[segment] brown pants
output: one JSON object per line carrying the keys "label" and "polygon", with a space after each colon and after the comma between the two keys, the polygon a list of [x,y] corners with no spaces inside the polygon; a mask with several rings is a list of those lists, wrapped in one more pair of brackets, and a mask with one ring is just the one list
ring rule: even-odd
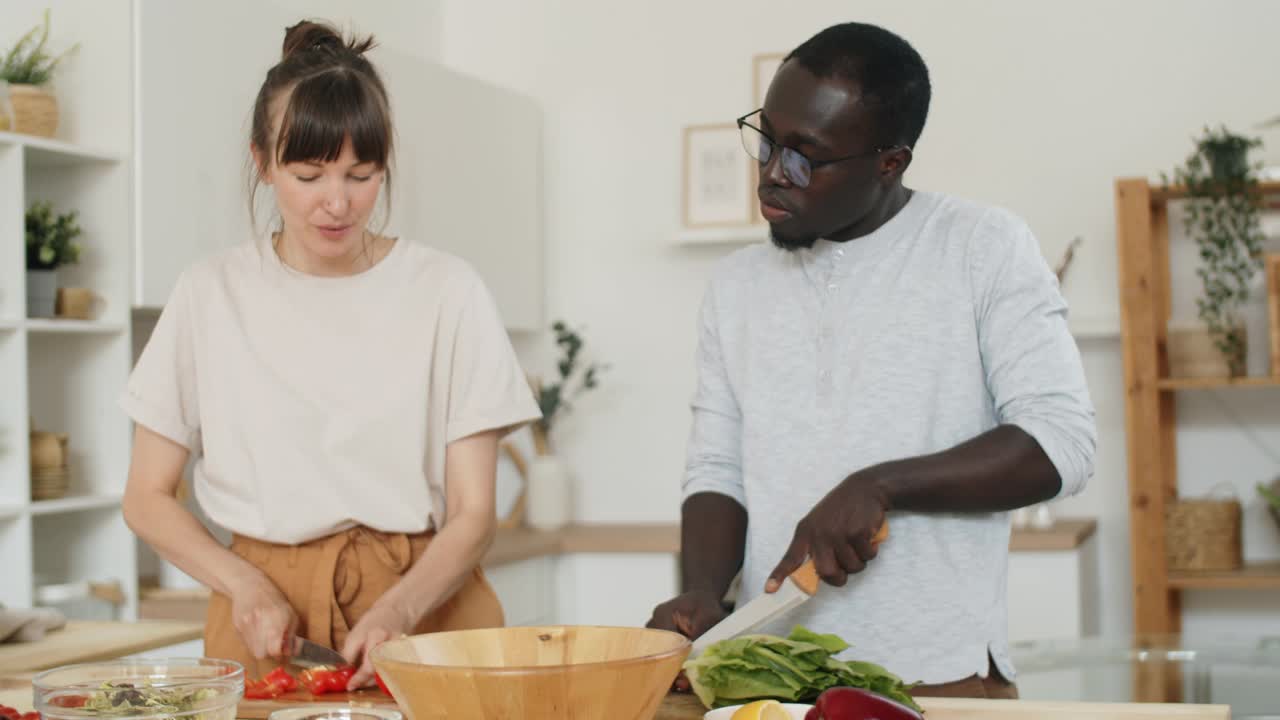
{"label": "brown pants", "polygon": [[1015,684],[1005,679],[1000,673],[989,657],[989,666],[987,678],[983,678],[976,674],[960,680],[938,684],[917,686],[911,690],[911,696],[918,697],[970,698],[987,699],[1018,699],[1018,692]]}
{"label": "brown pants", "polygon": [[[233,539],[231,550],[264,572],[285,597],[299,617],[298,635],[340,652],[349,630],[380,596],[384,594],[423,553],[435,533],[412,535],[383,533],[364,527],[358,527],[297,546],[273,544],[237,535]],[[501,603],[478,567],[457,592],[420,622],[414,633],[502,626],[505,622]],[[214,592],[209,603],[204,639],[206,656],[237,661],[244,665],[247,680],[261,677],[280,663],[272,659],[259,660],[253,657],[233,624],[230,598]]]}

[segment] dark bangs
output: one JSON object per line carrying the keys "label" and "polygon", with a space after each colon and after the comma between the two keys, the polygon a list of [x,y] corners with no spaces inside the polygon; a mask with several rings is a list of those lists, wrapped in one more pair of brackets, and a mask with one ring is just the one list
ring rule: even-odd
{"label": "dark bangs", "polygon": [[292,91],[282,114],[276,140],[277,162],[281,164],[296,162],[332,162],[339,158],[345,140],[350,137],[355,155],[360,163],[374,163],[380,169],[387,169],[392,150],[392,132],[389,109],[384,98],[372,84],[362,81],[355,73],[344,70],[331,70],[312,75],[299,81]]}

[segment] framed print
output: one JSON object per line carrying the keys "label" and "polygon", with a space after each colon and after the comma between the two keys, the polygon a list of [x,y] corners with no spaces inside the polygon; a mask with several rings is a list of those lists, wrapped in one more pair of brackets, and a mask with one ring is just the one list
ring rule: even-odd
{"label": "framed print", "polygon": [[753,191],[751,185],[753,161],[742,146],[740,133],[734,122],[685,127],[683,142],[683,171],[682,194],[683,224],[687,228],[745,225],[751,222]]}
{"label": "framed print", "polygon": [[753,57],[753,109],[762,108],[769,85],[785,57],[785,53],[770,53],[768,54],[758,54]]}

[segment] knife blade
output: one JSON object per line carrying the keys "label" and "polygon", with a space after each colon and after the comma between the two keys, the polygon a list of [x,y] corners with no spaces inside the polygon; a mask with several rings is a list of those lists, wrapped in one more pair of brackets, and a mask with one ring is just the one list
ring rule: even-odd
{"label": "knife blade", "polygon": [[329,648],[306,639],[300,636],[295,636],[290,660],[290,664],[306,668],[328,667],[332,668],[349,664],[341,654]]}
{"label": "knife blade", "polygon": [[[708,647],[718,642],[749,633],[808,601],[816,594],[820,583],[813,560],[809,558],[783,581],[775,592],[761,594],[733,612],[699,637],[692,644],[690,658],[697,657]],[[888,536],[888,522],[880,526],[872,540],[872,546],[879,546]]]}

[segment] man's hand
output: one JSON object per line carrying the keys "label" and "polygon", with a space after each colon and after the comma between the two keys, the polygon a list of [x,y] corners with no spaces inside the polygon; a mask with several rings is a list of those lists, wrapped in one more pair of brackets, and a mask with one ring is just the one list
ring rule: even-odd
{"label": "man's hand", "polygon": [[865,471],[852,474],[826,495],[798,524],[789,548],[766,582],[765,592],[775,592],[784,579],[802,565],[807,557],[812,557],[818,574],[824,582],[839,587],[844,586],[849,575],[859,572],[878,554],[874,539],[884,522],[889,503],[887,496],[871,474]]}
{"label": "man's hand", "polygon": [[[646,627],[678,632],[691,639],[695,639],[726,617],[727,613],[721,604],[720,599],[710,592],[694,590],[680,595],[656,607]],[[682,670],[673,684],[675,689],[682,692],[689,690],[690,684]]]}

